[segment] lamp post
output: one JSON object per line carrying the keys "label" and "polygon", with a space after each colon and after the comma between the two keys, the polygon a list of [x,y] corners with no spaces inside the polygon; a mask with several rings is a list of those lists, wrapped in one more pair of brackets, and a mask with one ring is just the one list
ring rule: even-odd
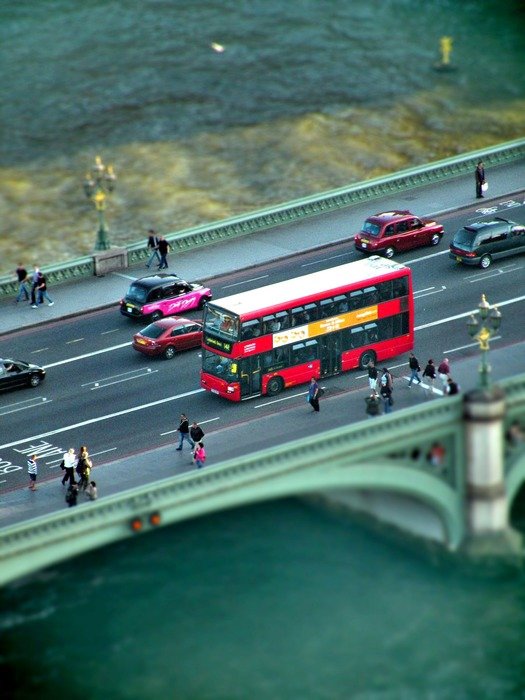
{"label": "lamp post", "polygon": [[491,308],[484,295],[482,295],[481,300],[478,306],[479,310],[479,318],[476,318],[472,313],[467,323],[469,334],[478,341],[481,353],[481,361],[479,369],[479,387],[487,390],[490,386],[490,376],[491,368],[488,362],[489,341],[500,327],[502,315],[496,307]]}
{"label": "lamp post", "polygon": [[83,183],[84,191],[86,195],[95,205],[99,219],[99,225],[95,247],[95,251],[107,250],[110,248],[104,216],[107,194],[113,192],[117,179],[112,166],[105,166],[99,156],[97,156],[91,171],[87,173]]}

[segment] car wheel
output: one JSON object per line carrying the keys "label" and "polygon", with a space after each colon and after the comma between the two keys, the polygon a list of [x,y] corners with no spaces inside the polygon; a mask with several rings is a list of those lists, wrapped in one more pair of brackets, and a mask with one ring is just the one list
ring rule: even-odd
{"label": "car wheel", "polygon": [[208,297],[202,297],[199,302],[198,307],[199,311],[200,310],[204,309],[205,305],[211,299]]}
{"label": "car wheel", "polygon": [[36,387],[39,385],[41,380],[39,375],[33,374],[30,376],[29,383],[32,388]]}
{"label": "car wheel", "polygon": [[384,256],[389,259],[393,257],[395,253],[395,249],[391,246],[390,246],[386,248],[384,252]]}
{"label": "car wheel", "polygon": [[159,320],[163,315],[161,311],[160,310],[156,310],[158,311],[153,312],[150,317],[151,322],[154,322]]}
{"label": "car wheel", "polygon": [[359,360],[359,368],[365,370],[372,361],[375,365],[376,359],[376,353],[372,350],[368,350],[363,352]]}
{"label": "car wheel", "polygon": [[484,255],[480,260],[480,266],[482,269],[486,269],[491,265],[492,261],[491,256],[489,255]]}
{"label": "car wheel", "polygon": [[176,352],[175,348],[172,346],[168,346],[164,351],[164,359],[169,360],[173,359],[174,355],[175,357]]}
{"label": "car wheel", "polygon": [[282,390],[284,385],[283,380],[279,377],[274,377],[269,380],[267,387],[267,393],[269,396],[273,396],[277,394]]}
{"label": "car wheel", "polygon": [[441,240],[441,235],[436,233],[434,235],[433,233],[430,243],[433,247],[434,246],[438,245]]}

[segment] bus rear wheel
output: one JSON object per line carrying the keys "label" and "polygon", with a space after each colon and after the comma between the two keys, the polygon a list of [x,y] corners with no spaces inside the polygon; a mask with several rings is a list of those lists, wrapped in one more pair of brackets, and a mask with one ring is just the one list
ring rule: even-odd
{"label": "bus rear wheel", "polygon": [[370,362],[376,363],[376,353],[372,350],[368,350],[363,352],[359,360],[359,368],[365,370]]}
{"label": "bus rear wheel", "polygon": [[283,381],[280,377],[274,377],[269,380],[267,387],[267,393],[269,396],[273,396],[277,394],[282,390],[284,386]]}

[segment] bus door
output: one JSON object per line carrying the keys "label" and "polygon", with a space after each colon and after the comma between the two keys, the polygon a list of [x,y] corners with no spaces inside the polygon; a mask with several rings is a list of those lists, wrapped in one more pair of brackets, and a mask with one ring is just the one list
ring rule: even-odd
{"label": "bus door", "polygon": [[321,363],[321,376],[336,374],[341,371],[341,359],[342,343],[341,332],[336,332],[318,337],[319,347],[319,351]]}
{"label": "bus door", "polygon": [[260,354],[242,359],[239,363],[240,367],[241,389],[241,397],[247,397],[253,395],[260,395],[261,391],[261,377]]}

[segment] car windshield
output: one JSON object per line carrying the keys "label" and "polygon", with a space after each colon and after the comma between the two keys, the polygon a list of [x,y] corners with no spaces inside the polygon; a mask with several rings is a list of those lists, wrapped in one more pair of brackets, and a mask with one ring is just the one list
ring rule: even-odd
{"label": "car windshield", "polygon": [[365,221],[362,231],[367,234],[375,237],[379,236],[380,232],[380,227],[378,224],[370,222],[371,221]]}
{"label": "car windshield", "polygon": [[213,375],[228,381],[233,381],[238,379],[238,365],[237,361],[224,357],[218,355],[210,351],[204,351],[203,364],[203,370]]}
{"label": "car windshield", "polygon": [[145,303],[147,298],[148,292],[146,288],[138,284],[135,283],[131,284],[125,297],[127,301],[135,302],[141,304]]}
{"label": "car windshield", "polygon": [[453,244],[456,244],[466,246],[471,246],[475,238],[476,233],[473,231],[463,228],[462,227],[455,235],[453,240]]}
{"label": "car windshield", "polygon": [[148,338],[155,339],[161,336],[165,329],[161,326],[155,323],[152,323],[142,330],[140,332],[141,335]]}

